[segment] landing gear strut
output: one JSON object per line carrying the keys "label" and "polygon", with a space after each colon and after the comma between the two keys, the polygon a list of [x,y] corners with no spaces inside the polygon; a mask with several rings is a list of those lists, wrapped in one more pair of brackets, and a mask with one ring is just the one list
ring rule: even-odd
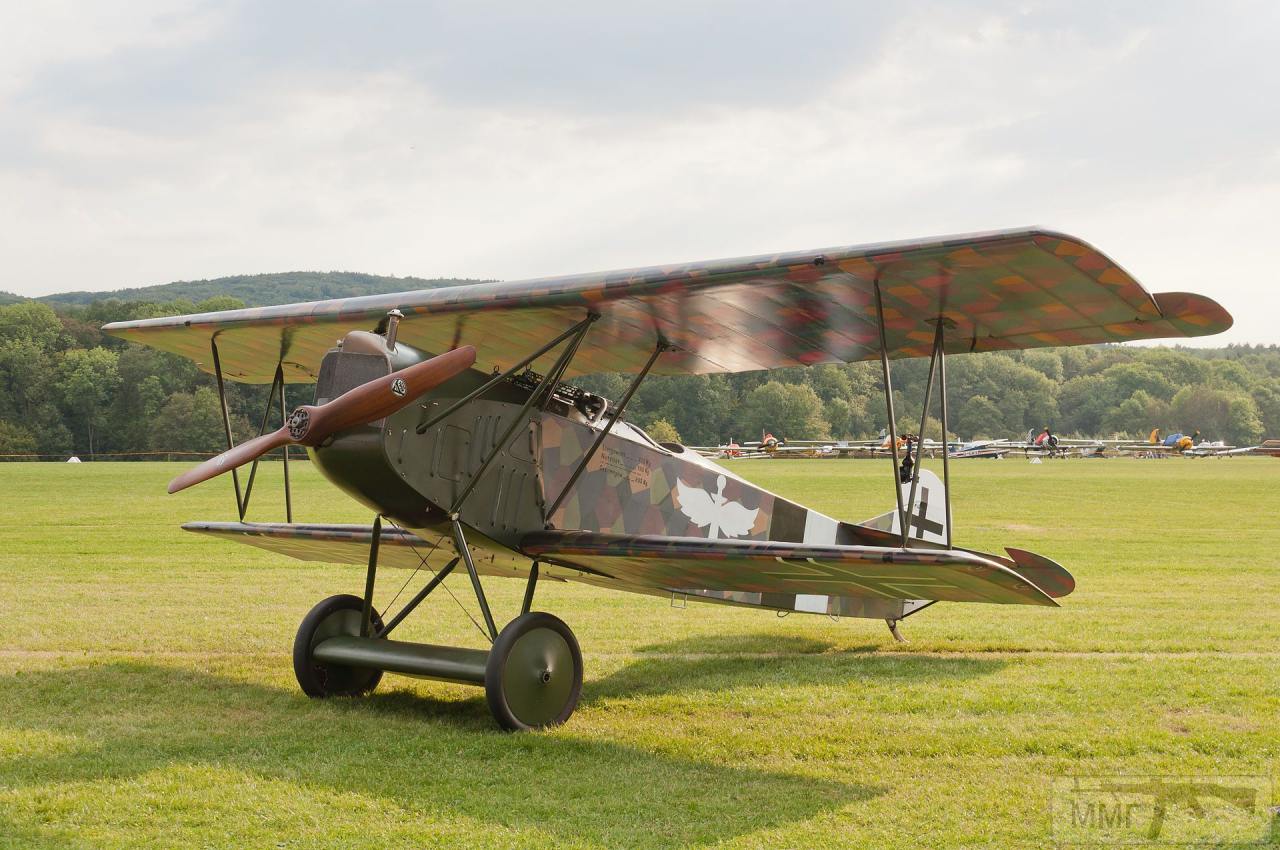
{"label": "landing gear strut", "polygon": [[[458,527],[459,556],[443,568],[386,625],[372,604],[382,523],[376,519],[371,534],[369,566],[364,597],[338,595],[318,603],[301,623],[294,645],[294,672],[303,691],[310,696],[360,695],[374,690],[385,670],[418,677],[484,687],[490,711],[503,730],[524,731],[562,724],[571,716],[579,700],[583,679],[582,655],[576,638],[565,623],[549,613],[529,611],[539,573],[538,563],[532,563],[521,614],[497,632],[465,541]],[[466,564],[494,642],[490,650],[421,644],[389,639],[387,635],[436,588],[461,560]]]}

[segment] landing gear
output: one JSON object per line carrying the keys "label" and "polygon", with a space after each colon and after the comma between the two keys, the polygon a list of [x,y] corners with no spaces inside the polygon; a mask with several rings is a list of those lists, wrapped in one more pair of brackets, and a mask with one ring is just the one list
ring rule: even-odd
{"label": "landing gear", "polygon": [[[384,671],[437,680],[484,687],[489,708],[498,724],[508,731],[525,731],[565,723],[577,706],[583,682],[583,666],[580,648],[569,626],[552,614],[529,611],[539,574],[538,562],[531,565],[520,616],[498,632],[459,522],[453,521],[459,555],[443,568],[386,624],[372,606],[381,536],[380,516],[373,524],[364,598],[346,594],[328,598],[314,607],[301,624],[294,645],[294,670],[302,690],[311,697],[361,694],[374,690]],[[493,646],[487,649],[442,646],[392,640],[387,637],[450,573],[460,560],[467,568]]]}
{"label": "landing gear", "polygon": [[499,726],[508,731],[523,731],[559,725],[569,719],[579,700],[583,679],[583,663],[579,646],[570,628],[555,616],[540,611],[521,614],[500,632],[490,650],[428,645],[388,639],[381,617],[372,611],[370,636],[360,636],[364,600],[352,595],[338,595],[317,604],[302,621],[294,646],[294,671],[303,692],[312,697],[365,694],[375,689],[385,671],[449,682],[484,686],[488,706]]}
{"label": "landing gear", "polygon": [[[370,692],[376,687],[382,676],[382,670],[370,668],[318,662],[314,655],[315,647],[328,639],[343,636],[360,637],[364,603],[360,597],[344,594],[330,597],[320,602],[304,617],[296,635],[293,652],[294,671],[301,689],[309,696],[317,698],[342,695],[358,695]],[[383,623],[377,612],[372,611],[371,620],[375,631],[382,628]]]}
{"label": "landing gear", "polygon": [[555,616],[540,611],[521,614],[500,632],[488,655],[484,681],[487,703],[496,721],[506,730],[521,731],[557,725],[565,722],[576,708],[582,687],[583,667],[579,645],[569,627]]}

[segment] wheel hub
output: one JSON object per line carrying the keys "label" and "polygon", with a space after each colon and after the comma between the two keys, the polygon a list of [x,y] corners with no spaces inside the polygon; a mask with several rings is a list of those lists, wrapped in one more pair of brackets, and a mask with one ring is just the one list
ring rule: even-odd
{"label": "wheel hub", "polygon": [[503,676],[507,702],[512,712],[521,720],[531,726],[539,726],[549,722],[558,716],[571,697],[572,679],[554,676],[553,671],[560,667],[571,668],[573,664],[570,647],[561,635],[551,629],[539,628],[531,630],[516,641],[508,658]]}

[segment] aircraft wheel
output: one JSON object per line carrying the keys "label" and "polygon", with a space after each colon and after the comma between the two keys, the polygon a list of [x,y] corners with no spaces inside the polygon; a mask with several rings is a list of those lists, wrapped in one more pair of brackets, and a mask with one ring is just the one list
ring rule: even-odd
{"label": "aircraft wheel", "polygon": [[486,666],[485,685],[487,703],[498,724],[510,732],[537,729],[564,723],[574,711],[580,696],[583,676],[583,665],[579,646],[570,628],[555,616],[541,612],[530,612],[517,617],[500,632],[491,649]]}
{"label": "aircraft wheel", "polygon": [[[356,636],[360,634],[363,606],[363,600],[355,595],[343,594],[327,598],[312,608],[301,622],[294,643],[293,662],[296,678],[304,693],[315,698],[343,695],[359,695],[372,691],[381,680],[382,670],[328,664],[322,665],[314,661],[312,653],[315,646],[328,638],[343,635]],[[384,623],[375,609],[371,615],[374,630],[380,629]]]}

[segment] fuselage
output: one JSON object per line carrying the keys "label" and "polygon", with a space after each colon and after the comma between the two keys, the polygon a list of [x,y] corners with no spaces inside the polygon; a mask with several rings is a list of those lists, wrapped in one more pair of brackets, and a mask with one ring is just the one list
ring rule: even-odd
{"label": "fuselage", "polygon": [[[336,485],[377,512],[426,535],[446,533],[450,510],[491,453],[497,453],[456,513],[472,538],[493,557],[528,563],[519,545],[526,534],[550,528],[627,534],[811,543],[866,544],[872,531],[841,522],[757,487],[725,468],[677,443],[659,443],[615,413],[609,402],[563,384],[546,401],[525,412],[522,408],[542,379],[531,372],[511,377],[442,419],[437,415],[493,377],[475,368],[451,380],[389,418],[339,434],[330,444],[310,451],[317,466]],[[372,377],[377,370],[394,371],[430,356],[400,343],[389,352],[381,335],[352,333],[324,359],[315,399],[319,404]],[[563,500],[559,497],[595,440],[612,420],[611,429]],[[558,500],[560,504],[551,516],[545,513]]]}

